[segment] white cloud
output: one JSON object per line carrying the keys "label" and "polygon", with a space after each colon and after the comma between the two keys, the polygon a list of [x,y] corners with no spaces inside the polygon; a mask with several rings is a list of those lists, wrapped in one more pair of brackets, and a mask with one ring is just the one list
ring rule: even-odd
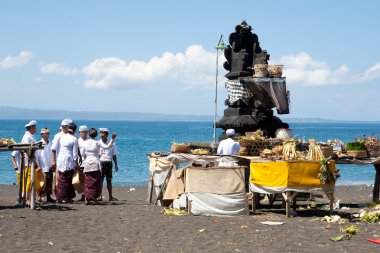
{"label": "white cloud", "polygon": [[370,68],[363,73],[358,75],[354,76],[353,81],[359,83],[357,82],[370,81],[379,78],[380,78],[380,62],[378,62],[375,64]]}
{"label": "white cloud", "polygon": [[8,56],[4,58],[4,59],[0,61],[0,69],[8,69],[20,67],[28,63],[33,57],[33,53],[29,51],[22,51],[16,56]]}
{"label": "white cloud", "polygon": [[160,57],[154,57],[147,61],[141,61],[135,60],[128,62],[122,59],[116,57],[100,58],[95,60],[81,70],[86,77],[85,86],[89,88],[108,88],[113,87],[128,88],[151,83],[154,81],[164,81],[171,82],[175,81],[178,85],[182,85],[187,87],[196,86],[212,86],[214,82],[215,68],[215,53],[208,52],[200,45],[193,45],[188,47],[184,53],[176,53],[166,52]]}
{"label": "white cloud", "polygon": [[[142,86],[153,85],[158,82],[162,85],[166,84],[184,88],[201,87],[213,88],[215,81],[215,52],[206,51],[201,45],[190,45],[184,53],[177,53],[167,52],[160,56],[154,57],[147,61],[133,60],[129,62],[118,57],[106,57],[96,59],[80,69],[70,67],[66,65],[58,63],[47,64],[40,69],[42,73],[67,75],[84,74],[84,86],[88,88],[98,88],[102,89],[115,88],[132,88]],[[334,69],[326,62],[313,59],[308,53],[303,52],[295,55],[287,55],[283,56],[278,60],[271,60],[269,64],[282,64],[285,66],[283,76],[286,76],[288,83],[292,85],[316,86],[361,83],[375,79],[380,77],[380,62],[376,64],[364,72],[356,75],[352,74],[348,66],[344,64]],[[222,52],[219,61],[219,72],[221,76],[226,72],[221,65],[226,61]]]}
{"label": "white cloud", "polygon": [[349,81],[348,76],[350,69],[344,64],[338,68],[334,70],[325,62],[313,60],[309,54],[303,52],[296,55],[289,55],[281,57],[279,61],[274,61],[274,63],[279,63],[285,65],[284,72],[284,76],[286,76],[289,83],[294,84],[313,86],[322,85],[326,85],[347,83]]}
{"label": "white cloud", "polygon": [[50,63],[52,64],[47,64],[41,67],[40,71],[45,74],[50,74],[67,75],[74,75],[80,72],[76,69],[60,63]]}

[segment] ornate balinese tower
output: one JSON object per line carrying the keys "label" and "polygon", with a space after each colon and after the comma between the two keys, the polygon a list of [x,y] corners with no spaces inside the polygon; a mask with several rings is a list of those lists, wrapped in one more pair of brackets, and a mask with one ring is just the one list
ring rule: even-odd
{"label": "ornate balinese tower", "polygon": [[[275,131],[279,128],[288,128],[288,124],[283,122],[277,117],[273,115],[273,108],[276,108],[278,114],[289,114],[288,92],[286,89],[286,79],[280,75],[275,77],[269,76],[265,72],[257,73],[262,66],[268,68],[268,61],[270,56],[266,51],[261,49],[257,35],[252,32],[252,28],[243,20],[240,24],[235,27],[235,32],[231,33],[229,37],[229,44],[225,50],[224,53],[227,60],[224,64],[224,68],[229,72],[225,75],[226,79],[225,86],[228,92],[228,98],[224,103],[229,107],[224,111],[224,115],[216,126],[225,130],[232,128],[242,136],[247,132],[255,131],[261,129],[266,137],[274,137]],[[224,140],[224,133],[218,138]]]}

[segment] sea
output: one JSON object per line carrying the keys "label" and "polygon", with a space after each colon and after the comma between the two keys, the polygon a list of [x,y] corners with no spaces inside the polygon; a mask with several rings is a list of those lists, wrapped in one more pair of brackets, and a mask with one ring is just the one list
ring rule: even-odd
{"label": "sea", "polygon": [[[148,182],[149,167],[147,155],[152,152],[169,152],[172,142],[183,143],[191,141],[197,141],[202,142],[213,141],[213,122],[186,121],[177,122],[167,121],[81,121],[79,120],[74,122],[78,125],[86,125],[90,128],[94,128],[98,129],[104,127],[117,134],[116,142],[119,171],[114,173],[113,184],[121,186],[146,186]],[[313,138],[317,141],[326,142],[329,140],[340,140],[344,142],[348,142],[352,141],[357,137],[370,136],[374,135],[379,137],[380,131],[380,123],[305,123],[289,123],[295,137],[308,139]],[[371,185],[374,183],[375,171],[372,165],[340,165],[336,165],[340,170],[341,177],[337,181],[337,185],[355,185],[362,184]],[[0,120],[0,138],[13,138],[16,142],[20,142],[24,132],[24,126],[29,120]],[[0,184],[16,184],[16,176],[10,160],[10,152],[0,152]],[[37,128],[48,127],[51,132],[51,140],[56,132],[58,132],[60,124],[60,120],[38,120]],[[221,135],[221,129],[217,129],[216,136]],[[35,136],[40,139],[39,131]]]}

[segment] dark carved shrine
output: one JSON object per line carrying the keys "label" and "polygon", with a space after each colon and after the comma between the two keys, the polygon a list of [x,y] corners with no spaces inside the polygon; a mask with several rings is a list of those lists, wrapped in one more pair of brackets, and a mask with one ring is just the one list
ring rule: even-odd
{"label": "dark carved shrine", "polygon": [[[274,115],[273,108],[276,108],[278,114],[289,114],[288,92],[286,89],[286,82],[285,77],[277,76],[271,76],[265,72],[260,72],[260,68],[265,67],[267,71],[270,56],[266,51],[261,49],[257,34],[252,32],[252,28],[244,20],[240,24],[235,27],[235,32],[231,33],[229,37],[229,44],[224,52],[227,61],[223,65],[228,72],[225,76],[227,78],[225,85],[228,92],[228,98],[225,103],[228,107],[224,112],[223,116],[216,126],[225,130],[232,128],[240,135],[261,129],[266,137],[274,137],[275,133],[278,128],[288,128],[288,124],[281,121],[281,119]],[[224,140],[224,132],[219,138]]]}

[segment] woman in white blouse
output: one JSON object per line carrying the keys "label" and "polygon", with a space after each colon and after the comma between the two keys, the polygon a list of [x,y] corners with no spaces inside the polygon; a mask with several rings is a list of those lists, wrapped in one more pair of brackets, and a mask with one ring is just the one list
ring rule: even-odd
{"label": "woman in white blouse", "polygon": [[111,141],[106,145],[102,140],[96,141],[95,139],[98,134],[96,128],[91,128],[89,131],[89,139],[84,142],[83,149],[84,153],[82,155],[84,159],[83,165],[84,169],[85,179],[84,195],[86,204],[97,203],[97,198],[100,197],[102,180],[101,175],[101,167],[99,158],[100,148],[107,149],[111,148],[116,137],[116,133],[112,133]]}
{"label": "woman in white blouse", "polygon": [[75,190],[72,184],[72,180],[74,172],[78,167],[78,141],[75,135],[76,130],[77,126],[72,122],[68,127],[68,134],[63,134],[60,140],[60,150],[57,156],[57,170],[56,199],[58,203],[70,203],[75,196]]}

